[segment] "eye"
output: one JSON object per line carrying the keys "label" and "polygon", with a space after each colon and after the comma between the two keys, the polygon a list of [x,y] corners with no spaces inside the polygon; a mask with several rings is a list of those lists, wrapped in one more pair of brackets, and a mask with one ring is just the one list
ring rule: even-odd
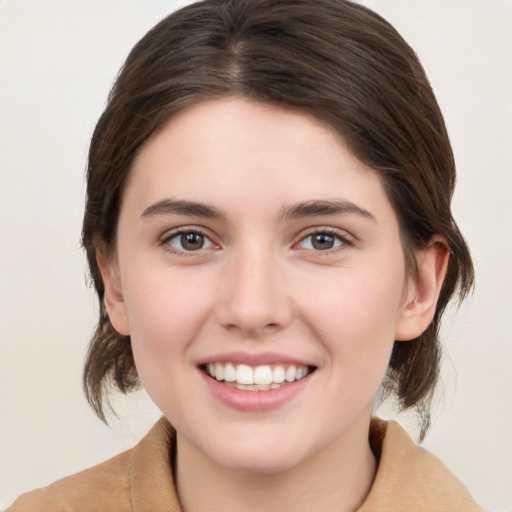
{"label": "eye", "polygon": [[182,230],[172,234],[164,239],[163,243],[170,247],[173,252],[192,252],[210,248],[214,246],[213,242],[204,234],[202,232],[195,230]]}
{"label": "eye", "polygon": [[300,248],[309,250],[320,251],[328,251],[344,245],[351,245],[345,238],[334,232],[330,231],[319,231],[310,234],[303,238],[298,244]]}

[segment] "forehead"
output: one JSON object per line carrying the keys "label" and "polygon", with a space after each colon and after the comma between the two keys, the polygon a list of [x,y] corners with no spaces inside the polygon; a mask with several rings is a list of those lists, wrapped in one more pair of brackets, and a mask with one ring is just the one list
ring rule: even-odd
{"label": "forehead", "polygon": [[219,100],[206,101],[185,109],[169,120],[142,148],[135,161],[125,200],[135,201],[137,209],[142,210],[150,204],[171,197],[218,204],[222,209],[238,206],[257,210],[272,205],[276,207],[312,199],[339,198],[349,200],[367,209],[387,200],[377,174],[358,160],[347,147],[340,135],[309,116],[298,111],[236,97]]}

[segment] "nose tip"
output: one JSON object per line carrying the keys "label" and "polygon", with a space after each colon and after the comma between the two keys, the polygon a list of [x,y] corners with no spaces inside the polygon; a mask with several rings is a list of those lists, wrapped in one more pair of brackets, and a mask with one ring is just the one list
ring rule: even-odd
{"label": "nose tip", "polygon": [[272,265],[259,263],[258,264],[246,262],[235,270],[230,272],[228,276],[223,282],[217,309],[217,317],[220,324],[230,330],[236,330],[249,337],[256,337],[266,333],[277,331],[285,327],[291,321],[291,310],[282,276]]}
{"label": "nose tip", "polygon": [[221,323],[230,330],[238,330],[249,337],[268,332],[277,331],[287,323],[284,315],[279,314],[276,308],[270,307],[270,303],[258,305],[259,304],[235,304],[231,303],[229,311],[225,312],[224,319]]}

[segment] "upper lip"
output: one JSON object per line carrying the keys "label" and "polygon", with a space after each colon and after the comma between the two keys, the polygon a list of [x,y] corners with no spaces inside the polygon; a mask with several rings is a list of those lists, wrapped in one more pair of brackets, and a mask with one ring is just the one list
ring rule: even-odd
{"label": "upper lip", "polygon": [[228,352],[218,353],[204,358],[198,361],[198,366],[201,366],[213,363],[224,363],[245,364],[251,366],[270,365],[289,364],[309,366],[313,366],[311,363],[289,355],[273,352],[251,353],[240,351],[232,351]]}

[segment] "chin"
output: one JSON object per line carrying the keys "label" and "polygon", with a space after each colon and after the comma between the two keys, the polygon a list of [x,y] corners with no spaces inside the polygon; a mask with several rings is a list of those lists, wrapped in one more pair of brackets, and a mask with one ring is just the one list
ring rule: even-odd
{"label": "chin", "polygon": [[261,475],[278,473],[286,471],[299,464],[300,459],[291,459],[289,456],[276,454],[269,455],[260,453],[257,457],[249,456],[246,454],[234,454],[217,461],[219,465],[232,472],[246,474],[261,474]]}
{"label": "chin", "polygon": [[283,443],[283,436],[278,436],[278,440],[253,437],[248,439],[239,439],[237,443],[230,439],[228,443],[218,443],[212,451],[212,445],[204,452],[213,462],[227,470],[239,473],[254,474],[270,474],[285,471],[300,464],[307,456],[300,448],[304,447],[295,443]]}

